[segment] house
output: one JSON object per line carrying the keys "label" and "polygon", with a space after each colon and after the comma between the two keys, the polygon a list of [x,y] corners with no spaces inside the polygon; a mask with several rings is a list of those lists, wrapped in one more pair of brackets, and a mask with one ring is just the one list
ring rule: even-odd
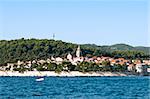
{"label": "house", "polygon": [[150,60],[143,60],[143,63],[147,64],[145,65],[150,65]]}
{"label": "house", "polygon": [[67,56],[67,58],[70,62],[74,61],[72,59],[72,55],[69,53]]}
{"label": "house", "polygon": [[116,63],[116,60],[114,59],[110,61],[110,62],[113,67]]}
{"label": "house", "polygon": [[77,62],[83,62],[84,61],[84,57],[76,57],[72,59],[74,60],[72,61]]}
{"label": "house", "polygon": [[34,60],[33,59],[32,64],[36,64],[37,62],[38,61]]}
{"label": "house", "polygon": [[147,72],[150,73],[150,66],[147,66]]}
{"label": "house", "polygon": [[43,64],[47,62],[44,60],[40,60],[36,62],[39,64]]}
{"label": "house", "polygon": [[138,73],[142,73],[143,71],[142,64],[136,64],[136,72]]}
{"label": "house", "polygon": [[4,69],[9,68],[11,72],[12,70],[13,72],[14,66],[14,64],[12,63],[7,63],[7,67]]}
{"label": "house", "polygon": [[134,64],[129,64],[129,67],[128,65],[127,69],[129,72],[134,72],[136,68]]}
{"label": "house", "polygon": [[63,61],[63,59],[59,57],[56,58],[56,63],[59,64],[61,64]]}
{"label": "house", "polygon": [[148,73],[147,70],[148,66],[147,66],[143,63],[139,64],[136,64],[136,72],[141,74],[145,74],[144,75]]}
{"label": "house", "polygon": [[17,67],[20,68],[20,66],[24,64],[25,63],[19,60],[17,63]]}
{"label": "house", "polygon": [[49,57],[46,61],[47,63],[51,63],[51,59],[50,61]]}

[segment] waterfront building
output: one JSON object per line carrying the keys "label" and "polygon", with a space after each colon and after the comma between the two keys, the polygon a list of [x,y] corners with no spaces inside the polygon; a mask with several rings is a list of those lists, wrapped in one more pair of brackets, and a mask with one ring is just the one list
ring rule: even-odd
{"label": "waterfront building", "polygon": [[13,71],[14,67],[15,64],[11,63],[7,63],[7,65],[4,70],[9,69],[11,71]]}
{"label": "waterfront building", "polygon": [[37,63],[36,60],[33,60],[32,63],[33,64]]}
{"label": "waterfront building", "polygon": [[116,60],[114,59],[110,61],[110,62],[113,67],[116,63]]}
{"label": "waterfront building", "polygon": [[42,64],[43,64],[47,62],[44,60],[40,60],[38,61],[37,62],[37,63]]}
{"label": "waterfront building", "polygon": [[26,61],[26,66],[29,68],[31,68],[32,64],[32,61],[28,61],[27,63]]}
{"label": "waterfront building", "polygon": [[143,72],[142,65],[143,64],[136,64],[136,72],[138,73],[142,73]]}
{"label": "waterfront building", "polygon": [[51,59],[50,61],[49,57],[46,61],[47,63],[51,63]]}
{"label": "waterfront building", "polygon": [[83,62],[84,61],[84,57],[77,57],[72,59],[74,60],[72,61],[77,62]]}
{"label": "waterfront building", "polygon": [[6,66],[0,66],[0,71],[5,71],[6,70]]}
{"label": "waterfront building", "polygon": [[63,59],[59,57],[56,58],[56,63],[59,64],[61,64],[63,61]]}
{"label": "waterfront building", "polygon": [[129,72],[134,72],[135,70],[135,65],[133,64],[129,64],[127,68]]}
{"label": "waterfront building", "polygon": [[77,66],[77,62],[73,61],[71,62],[73,66],[74,65]]}
{"label": "waterfront building", "polygon": [[13,71],[14,67],[14,65],[11,65],[10,70],[11,71]]}
{"label": "waterfront building", "polygon": [[17,63],[18,67],[19,67],[25,63],[23,62],[21,62],[20,59]]}
{"label": "waterfront building", "polygon": [[144,62],[145,64],[150,66],[150,60],[143,60],[143,64]]}
{"label": "waterfront building", "polygon": [[150,73],[150,66],[147,66],[147,72]]}
{"label": "waterfront building", "polygon": [[51,57],[51,60],[54,61],[55,61],[55,59],[52,55]]}

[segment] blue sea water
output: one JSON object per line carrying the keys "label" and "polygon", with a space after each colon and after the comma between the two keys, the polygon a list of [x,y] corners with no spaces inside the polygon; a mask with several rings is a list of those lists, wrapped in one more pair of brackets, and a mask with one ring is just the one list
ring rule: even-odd
{"label": "blue sea water", "polygon": [[44,81],[40,82],[36,82],[36,77],[0,77],[0,99],[150,99],[150,90],[149,85],[150,77],[46,77]]}

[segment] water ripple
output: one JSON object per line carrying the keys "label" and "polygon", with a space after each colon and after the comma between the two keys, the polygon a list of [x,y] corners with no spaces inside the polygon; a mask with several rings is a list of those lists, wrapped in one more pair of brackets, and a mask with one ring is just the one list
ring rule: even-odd
{"label": "water ripple", "polygon": [[123,99],[149,99],[150,88],[149,87],[149,81],[150,81],[149,77],[46,77],[44,81],[40,82],[36,82],[35,79],[37,78],[33,77],[0,77],[0,99],[21,99],[19,98],[26,99],[75,99]]}

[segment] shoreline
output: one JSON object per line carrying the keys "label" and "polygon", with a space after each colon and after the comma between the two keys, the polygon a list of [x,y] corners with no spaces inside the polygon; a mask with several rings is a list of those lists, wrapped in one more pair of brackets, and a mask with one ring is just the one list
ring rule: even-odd
{"label": "shoreline", "polygon": [[91,77],[95,77],[98,76],[96,77],[100,76],[98,77],[103,76],[126,76],[130,75],[128,73],[116,72],[85,72],[85,73],[77,71],[65,72],[64,71],[59,73],[55,73],[54,71],[39,71],[41,72],[37,71],[29,71],[22,73],[17,72],[19,71],[0,71],[0,77],[3,76],[9,76],[7,77],[16,76],[32,76],[30,77],[35,76],[46,76],[50,77],[48,76],[57,77],[81,77],[79,76],[84,77],[89,77],[87,76]]}

